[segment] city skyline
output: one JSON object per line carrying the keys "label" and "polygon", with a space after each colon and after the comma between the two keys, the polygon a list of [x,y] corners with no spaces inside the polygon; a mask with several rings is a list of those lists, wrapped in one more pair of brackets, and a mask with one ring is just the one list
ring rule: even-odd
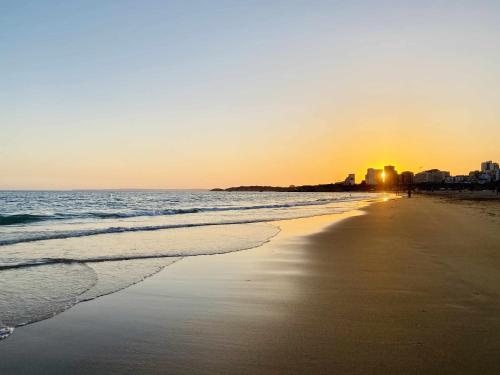
{"label": "city skyline", "polygon": [[[479,162],[480,167],[463,173],[454,174],[447,170],[442,170],[438,168],[432,168],[415,171],[398,168],[396,163],[385,165],[380,168],[368,167],[365,174],[348,173],[345,179],[325,181],[317,184],[291,184],[281,187],[307,185],[316,186],[332,184],[357,185],[363,184],[375,186],[413,185],[415,176],[420,175],[431,174],[431,180],[427,181],[419,181],[415,178],[415,183],[431,182],[436,183],[445,182],[451,184],[472,182],[481,184],[493,182],[500,182],[500,163],[493,160]],[[212,187],[206,188],[136,188],[132,187],[124,188],[107,188],[43,189],[4,189],[0,188],[0,191],[5,190],[112,190],[206,190],[211,189],[220,190],[219,187]],[[272,185],[248,184],[249,185],[242,184],[224,188],[230,188],[238,186],[242,187],[247,186],[251,187],[260,186],[274,186]],[[358,179],[360,175],[362,178]]]}
{"label": "city skyline", "polygon": [[[387,165],[382,168],[378,168],[368,167],[364,179],[360,182],[369,185],[410,185],[414,183],[438,183],[442,182],[449,183],[487,183],[500,181],[500,167],[499,163],[492,160],[488,160],[480,163],[480,168],[476,168],[464,173],[453,174],[448,170],[443,170],[436,168],[432,168],[418,171],[402,170],[399,174],[396,165]],[[355,174],[349,174],[348,178],[355,180]]]}

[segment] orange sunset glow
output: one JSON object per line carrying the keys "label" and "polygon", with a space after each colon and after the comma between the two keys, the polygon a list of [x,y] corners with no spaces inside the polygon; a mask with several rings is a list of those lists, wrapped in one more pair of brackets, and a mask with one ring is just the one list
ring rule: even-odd
{"label": "orange sunset glow", "polygon": [[[39,41],[36,32],[11,33],[12,44],[18,46],[8,54],[37,64],[18,63],[6,58],[0,64],[9,73],[2,85],[8,93],[2,111],[0,188],[205,188],[249,184],[274,185],[329,183],[344,178],[348,172],[363,176],[367,168],[393,164],[400,170],[417,170],[437,167],[461,174],[476,167],[479,160],[500,159],[500,151],[493,139],[500,136],[500,115],[498,86],[500,59],[493,30],[498,26],[492,12],[457,9],[451,14],[440,6],[428,14],[426,28],[419,27],[414,16],[426,8],[396,6],[389,12],[380,12],[376,7],[365,14],[378,14],[378,18],[360,17],[354,5],[337,9],[331,5],[307,8],[273,5],[262,14],[283,16],[258,18],[260,34],[246,32],[254,23],[244,17],[243,4],[212,15],[176,35],[186,42],[175,44],[167,28],[178,25],[161,22],[157,29],[144,27],[135,29],[128,13],[121,13],[120,34],[112,34],[113,44],[108,45],[98,29],[89,33],[77,33],[69,42],[66,24],[56,18],[52,27],[61,33]],[[141,9],[133,22],[155,23],[162,14],[168,18],[168,7],[158,9],[158,16]],[[111,7],[96,19],[75,19],[76,25],[100,23],[106,12],[119,11]],[[238,23],[224,15],[232,10],[241,18]],[[263,9],[249,7],[260,15]],[[142,55],[133,53],[139,47]]]}

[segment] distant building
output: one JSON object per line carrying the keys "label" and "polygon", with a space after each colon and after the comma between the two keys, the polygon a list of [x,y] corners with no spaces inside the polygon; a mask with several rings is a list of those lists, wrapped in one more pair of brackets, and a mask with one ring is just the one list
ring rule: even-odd
{"label": "distant building", "polygon": [[414,173],[410,171],[403,171],[399,176],[399,184],[402,185],[412,185],[414,182]]}
{"label": "distant building", "polygon": [[495,163],[490,160],[491,161],[482,162],[481,165],[481,172],[486,173],[493,171],[495,171],[499,169],[499,164],[497,163]]}
{"label": "distant building", "polygon": [[389,165],[384,167],[384,186],[387,187],[391,187],[398,184],[398,176],[397,171],[396,171],[394,166]]}
{"label": "distant building", "polygon": [[463,175],[458,175],[453,177],[453,183],[467,183],[471,180],[469,180],[469,176]]}
{"label": "distant building", "polygon": [[481,171],[478,170],[469,172],[469,180],[471,183],[486,184],[493,182],[500,181],[500,169],[499,164],[490,160],[491,161],[486,161],[481,163]]}
{"label": "distant building", "polygon": [[472,171],[470,172],[468,177],[470,182],[473,183],[478,183],[479,181],[479,177],[481,174],[481,172],[479,171]]}
{"label": "distant building", "polygon": [[352,186],[355,185],[355,174],[349,174],[345,180],[344,181],[344,185]]}
{"label": "distant building", "polygon": [[481,163],[481,174],[478,179],[480,184],[481,183],[485,183],[500,180],[500,171],[499,164],[494,162],[490,160],[491,161],[486,161]]}
{"label": "distant building", "polygon": [[485,184],[489,183],[493,181],[495,177],[491,175],[491,174],[487,172],[482,172],[476,171],[470,173],[474,173],[474,182],[481,184]]}
{"label": "distant building", "polygon": [[441,183],[446,181],[446,179],[450,176],[450,172],[446,171],[441,171],[437,169],[432,169],[430,170],[424,171],[416,174],[414,177],[414,181],[416,184],[425,183]]}
{"label": "distant building", "polygon": [[367,185],[373,185],[371,186],[379,185],[383,184],[383,175],[382,177],[383,171],[384,170],[380,169],[368,168],[365,177],[365,181]]}

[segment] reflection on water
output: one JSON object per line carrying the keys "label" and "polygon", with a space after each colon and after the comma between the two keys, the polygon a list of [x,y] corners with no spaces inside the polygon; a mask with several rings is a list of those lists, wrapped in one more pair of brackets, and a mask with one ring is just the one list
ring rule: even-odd
{"label": "reflection on water", "polygon": [[268,241],[278,233],[283,220],[305,217],[317,217],[302,224],[286,221],[291,233],[307,232],[333,220],[325,215],[335,215],[338,219],[359,214],[358,209],[371,201],[380,199],[380,195],[332,193],[226,193],[196,192],[0,192],[0,340],[9,336],[16,327],[49,318],[79,303],[120,290],[143,280],[184,257],[202,255],[220,254],[257,247]]}

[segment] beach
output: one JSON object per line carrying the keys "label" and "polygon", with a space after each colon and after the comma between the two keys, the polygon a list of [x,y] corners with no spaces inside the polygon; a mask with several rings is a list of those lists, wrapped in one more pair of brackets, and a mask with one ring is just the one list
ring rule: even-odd
{"label": "beach", "polygon": [[280,221],[281,233],[263,246],[230,254],[188,257],[169,266],[156,275],[117,293],[80,304],[51,319],[16,329],[15,335],[0,343],[0,374],[7,374],[347,374],[398,373],[403,374],[500,373],[500,329],[500,204],[493,202],[450,201],[434,197],[417,196],[375,203],[364,209],[346,214]]}

